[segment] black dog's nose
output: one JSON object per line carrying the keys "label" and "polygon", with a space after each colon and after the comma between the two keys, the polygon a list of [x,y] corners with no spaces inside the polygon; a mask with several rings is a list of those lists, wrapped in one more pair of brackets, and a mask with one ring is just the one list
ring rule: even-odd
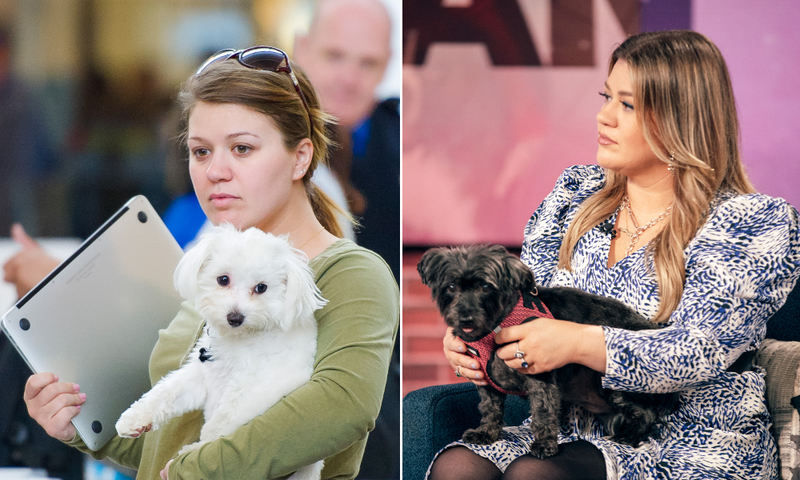
{"label": "black dog's nose", "polygon": [[474,318],[471,316],[465,316],[460,319],[460,323],[464,326],[470,327],[473,326],[474,322]]}
{"label": "black dog's nose", "polygon": [[232,312],[227,315],[227,320],[229,324],[233,327],[237,327],[241,325],[244,321],[245,317],[244,315],[238,312]]}

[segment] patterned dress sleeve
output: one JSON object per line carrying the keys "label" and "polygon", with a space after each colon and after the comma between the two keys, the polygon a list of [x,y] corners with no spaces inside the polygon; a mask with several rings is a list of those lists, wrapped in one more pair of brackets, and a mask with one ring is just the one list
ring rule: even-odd
{"label": "patterned dress sleeve", "polygon": [[567,168],[559,177],[554,188],[535,211],[526,226],[521,254],[522,261],[532,269],[538,284],[549,285],[555,271],[558,260],[558,252],[567,228],[583,200],[590,196],[603,186],[605,177],[602,167],[594,165],[580,165]]}
{"label": "patterned dress sleeve", "polygon": [[607,366],[603,382],[603,387],[619,390],[659,393],[683,390],[704,385],[720,377],[743,352],[757,348],[766,333],[766,320],[782,306],[800,274],[800,240],[797,211],[783,200],[754,194],[735,197],[718,206],[686,251],[686,278],[683,296],[667,327],[662,329],[636,332],[604,327],[606,343]]}

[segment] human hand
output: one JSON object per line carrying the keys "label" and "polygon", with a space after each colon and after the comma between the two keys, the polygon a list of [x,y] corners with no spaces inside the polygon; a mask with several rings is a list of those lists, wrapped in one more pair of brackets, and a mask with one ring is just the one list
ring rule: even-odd
{"label": "human hand", "polygon": [[173,461],[174,460],[169,460],[166,465],[164,469],[160,471],[160,476],[162,480],[168,480],[168,474],[170,465]]}
{"label": "human hand", "polygon": [[[503,329],[495,338],[495,342],[500,345],[495,354],[509,366],[525,374],[537,374],[551,371],[571,363],[581,364],[600,372],[605,372],[605,340],[602,328],[594,325],[585,325],[567,321],[545,318],[537,318],[536,320]],[[518,351],[523,353],[522,358],[515,357]],[[523,367],[523,362],[527,362],[527,367]]]}
{"label": "human hand", "polygon": [[443,343],[444,354],[454,371],[458,372],[458,375],[467,379],[477,385],[487,385],[479,368],[476,360],[466,354],[466,346],[463,341],[453,335],[452,327],[448,327]]}
{"label": "human hand", "polygon": [[32,375],[26,383],[23,398],[27,406],[29,415],[44,428],[48,435],[59,440],[66,441],[72,440],[76,434],[76,430],[71,420],[80,413],[81,406],[85,401],[87,396],[83,393],[79,393],[80,389],[79,385],[72,383],[58,381],[58,376],[47,372]]}
{"label": "human hand", "polygon": [[45,252],[35,240],[28,235],[20,224],[13,224],[11,231],[11,238],[21,246],[21,250],[9,259],[3,266],[4,274],[4,280],[15,285],[19,299],[33,288],[53,270],[58,266],[60,262]]}

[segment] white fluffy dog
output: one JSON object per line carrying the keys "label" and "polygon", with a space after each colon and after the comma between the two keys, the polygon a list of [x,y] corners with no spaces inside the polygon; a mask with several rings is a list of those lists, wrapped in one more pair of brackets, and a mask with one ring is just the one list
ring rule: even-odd
{"label": "white fluffy dog", "polygon": [[[316,286],[305,253],[291,247],[285,238],[271,235],[254,228],[241,232],[225,224],[204,235],[196,246],[185,254],[174,273],[174,282],[181,295],[188,300],[192,300],[206,323],[203,333],[185,364],[165,377],[122,414],[115,427],[121,437],[136,437],[151,429],[157,429],[172,417],[203,408],[205,420],[199,442],[183,447],[179,453],[190,452],[219,437],[228,434],[268,409],[283,397],[310,380],[316,352],[317,326],[313,312],[327,303]],[[292,478],[319,479],[323,461],[296,471]]]}

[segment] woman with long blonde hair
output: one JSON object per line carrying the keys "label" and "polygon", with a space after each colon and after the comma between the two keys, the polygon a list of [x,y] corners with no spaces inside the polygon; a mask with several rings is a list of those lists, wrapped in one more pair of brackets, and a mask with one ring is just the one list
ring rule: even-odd
{"label": "woman with long blonde hair", "polygon": [[[534,479],[557,478],[777,478],[776,446],[769,430],[770,421],[764,397],[764,372],[749,365],[749,359],[765,336],[767,319],[782,305],[800,274],[800,235],[797,210],[782,200],[755,193],[743,168],[739,152],[739,128],[729,74],[721,53],[709,39],[693,31],[669,31],[633,35],[614,50],[602,92],[603,104],[598,115],[598,166],[577,166],[567,169],[526,225],[522,257],[543,286],[569,286],[621,300],[664,328],[637,332],[541,318],[498,333],[498,356],[523,373],[538,374],[575,362],[603,373],[602,388],[647,393],[681,392],[679,407],[664,419],[657,436],[637,447],[612,442],[597,419],[605,407],[591,400],[562,412],[559,454],[544,460],[529,455],[532,435],[526,426],[506,427],[500,440],[492,445],[471,445],[460,442],[444,448],[430,468],[430,478]],[[454,370],[476,383],[485,383],[461,344],[449,331],[444,340],[445,353]]]}

